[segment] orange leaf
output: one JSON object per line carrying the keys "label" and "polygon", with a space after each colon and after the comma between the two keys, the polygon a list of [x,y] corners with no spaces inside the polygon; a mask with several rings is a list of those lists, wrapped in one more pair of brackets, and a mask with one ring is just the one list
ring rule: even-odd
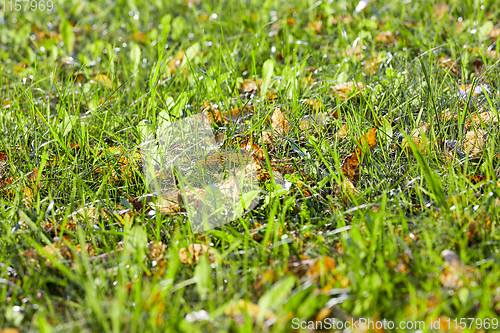
{"label": "orange leaf", "polygon": [[351,180],[357,182],[359,179],[359,170],[360,164],[359,159],[361,159],[363,155],[366,145],[371,151],[376,145],[376,128],[373,128],[360,139],[357,146],[356,151],[345,159],[341,167],[343,174]]}
{"label": "orange leaf", "polygon": [[353,153],[345,159],[341,167],[341,169],[344,175],[349,178],[349,179],[357,182],[359,179],[359,166],[360,166],[358,158],[359,157],[355,154],[357,153]]}
{"label": "orange leaf", "polygon": [[359,140],[357,150],[356,148],[356,152],[361,158],[362,154],[362,149],[364,149],[367,145],[370,150],[371,150],[375,147],[377,143],[376,136],[376,128],[373,128],[367,133]]}

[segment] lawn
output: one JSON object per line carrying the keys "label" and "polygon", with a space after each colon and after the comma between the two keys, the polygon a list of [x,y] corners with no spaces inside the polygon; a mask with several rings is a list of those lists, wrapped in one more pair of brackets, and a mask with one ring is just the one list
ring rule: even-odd
{"label": "lawn", "polygon": [[[179,0],[146,2],[98,0],[92,1],[0,1],[0,332],[308,332],[325,331],[358,332],[498,332],[500,312],[500,180],[499,111],[500,7],[496,1],[365,1],[251,1]],[[220,210],[210,192],[230,198],[221,184],[241,184],[235,203],[241,206]],[[146,157],[148,151],[168,146],[168,131],[197,138],[176,141],[161,151],[163,160]],[[172,168],[161,164],[170,159],[181,161]],[[177,148],[194,142],[193,151]],[[251,179],[238,174],[250,169]]]}

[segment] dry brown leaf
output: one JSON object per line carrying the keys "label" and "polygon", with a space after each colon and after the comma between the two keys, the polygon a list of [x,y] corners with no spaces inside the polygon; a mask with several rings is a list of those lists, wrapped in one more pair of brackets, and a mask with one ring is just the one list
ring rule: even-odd
{"label": "dry brown leaf", "polygon": [[164,214],[175,214],[181,211],[182,196],[179,190],[171,190],[162,193],[162,197],[158,198],[158,203],[151,205],[154,210]]}
{"label": "dry brown leaf", "polygon": [[444,57],[440,57],[439,59],[439,63],[440,67],[444,69],[453,73],[454,74],[458,74],[459,72],[459,68],[456,62],[450,59]]}
{"label": "dry brown leaf", "polygon": [[197,188],[192,189],[187,186],[186,185],[185,192],[186,193],[182,193],[183,202],[185,203],[186,199],[190,206],[194,208],[195,209],[201,210],[205,204],[204,202],[204,198],[206,198],[206,191],[205,189]]}
{"label": "dry brown leaf", "polygon": [[311,86],[316,82],[314,78],[315,77],[310,76],[308,77],[303,77],[301,80],[301,87],[304,87],[304,89],[307,89],[307,87]]}
{"label": "dry brown leaf", "polygon": [[204,103],[204,108],[201,112],[201,117],[204,118],[208,118],[212,123],[221,124],[225,122],[225,121],[220,110],[214,105],[212,105],[207,102]]}
{"label": "dry brown leaf", "polygon": [[402,149],[405,151],[407,155],[413,155],[413,151],[411,147],[410,141],[414,143],[422,154],[428,154],[430,151],[429,141],[425,138],[425,134],[427,133],[430,126],[429,124],[423,124],[418,128],[413,131],[410,138],[404,138],[401,144]]}
{"label": "dry brown leaf", "polygon": [[488,178],[487,175],[481,174],[469,174],[471,175],[466,175],[466,178],[474,185],[478,184],[479,183],[484,182],[489,180],[489,176]]}
{"label": "dry brown leaf", "polygon": [[[294,173],[295,169],[294,165],[292,158],[284,158],[280,160],[276,160],[275,158],[272,158],[270,162],[272,169],[272,170],[277,171],[283,174],[290,174]],[[300,160],[296,160],[296,162],[300,162]]]}
{"label": "dry brown leaf", "polygon": [[110,77],[107,74],[103,73],[99,73],[94,76],[95,81],[101,85],[106,87],[111,90],[114,90],[115,86],[112,81]]}
{"label": "dry brown leaf", "polygon": [[215,262],[215,254],[212,248],[211,248],[205,244],[196,243],[194,244],[189,244],[188,248],[181,248],[179,252],[179,258],[182,263],[187,264],[198,263],[201,256],[208,255],[211,262]]}
{"label": "dry brown leaf", "polygon": [[386,44],[390,44],[394,43],[395,39],[395,38],[394,34],[390,31],[386,31],[379,33],[376,37],[377,40],[382,43]]}
{"label": "dry brown leaf", "polygon": [[479,126],[483,123],[487,125],[493,124],[497,124],[498,122],[498,118],[496,114],[492,111],[487,111],[471,115],[469,119],[467,119],[467,125],[474,124],[475,126]]}
{"label": "dry brown leaf", "polygon": [[428,140],[425,139],[420,137],[414,137],[407,139],[403,139],[402,143],[401,147],[402,146],[407,155],[413,155],[413,151],[411,147],[410,141],[414,143],[422,154],[428,154],[430,149]]}
{"label": "dry brown leaf", "polygon": [[[344,178],[340,184],[335,186],[335,192],[336,196],[342,198],[344,203],[344,204],[348,204],[354,201],[355,198],[359,198],[360,193],[356,188],[354,184],[349,178],[345,177]],[[359,174],[355,174],[355,176],[359,177]]]}
{"label": "dry brown leaf", "polygon": [[33,33],[35,34],[39,43],[43,43],[46,39],[54,39],[58,41],[62,40],[61,39],[61,35],[60,34],[53,31],[46,32],[42,30],[38,29],[39,28],[35,25],[33,25],[32,28]]}
{"label": "dry brown leaf", "polygon": [[270,175],[267,169],[267,168],[262,166],[262,162],[254,155],[253,157],[254,161],[246,166],[245,169],[246,172],[250,172],[255,171],[257,172],[257,178],[259,182],[265,182],[269,180],[270,180]]}
{"label": "dry brown leaf", "polygon": [[304,104],[308,106],[315,111],[318,111],[323,108],[323,104],[320,100],[314,99],[307,99],[303,101]]}
{"label": "dry brown leaf", "polygon": [[341,140],[348,136],[348,128],[347,124],[345,124],[337,131],[336,135],[339,140]]}
{"label": "dry brown leaf", "polygon": [[262,144],[267,145],[272,145],[275,141],[274,134],[273,136],[272,132],[264,131],[260,134],[262,134],[262,138],[261,140]]}
{"label": "dry brown leaf", "polygon": [[158,261],[166,258],[167,250],[167,245],[162,242],[150,242],[148,245],[148,256],[152,259]]}
{"label": "dry brown leaf", "polygon": [[348,82],[344,83],[338,84],[332,87],[332,92],[333,94],[338,96],[339,100],[341,101],[345,100],[350,97],[355,97],[353,98],[359,97],[364,89],[366,88],[364,84],[360,82],[355,83],[351,82]]}
{"label": "dry brown leaf", "polygon": [[375,147],[377,143],[376,134],[376,128],[373,128],[361,138],[358,143],[358,148],[357,146],[356,151],[360,158],[365,150],[366,152],[366,148],[369,148],[371,150]]}
{"label": "dry brown leaf", "polygon": [[364,62],[363,67],[364,68],[363,71],[364,74],[376,74],[377,71],[382,61],[379,59],[371,59]]}
{"label": "dry brown leaf", "polygon": [[463,144],[464,146],[464,150],[466,153],[473,154],[477,153],[483,149],[485,144],[485,140],[486,136],[489,133],[484,129],[473,129],[466,133]]}
{"label": "dry brown leaf", "polygon": [[14,71],[17,73],[21,73],[22,71],[28,67],[28,64],[24,62],[19,62],[19,64],[18,62],[14,68]]}
{"label": "dry brown leaf", "polygon": [[239,92],[242,93],[246,93],[255,92],[260,86],[262,82],[261,78],[257,81],[252,79],[244,79],[239,89]]}
{"label": "dry brown leaf", "polygon": [[321,129],[323,125],[327,122],[327,117],[325,113],[321,112],[318,113],[314,115],[310,115],[306,116],[305,117],[301,119],[301,122],[299,126],[299,129],[303,131],[307,131],[313,129]]}
{"label": "dry brown leaf", "polygon": [[290,130],[290,125],[288,121],[289,120],[286,120],[281,111],[280,108],[276,108],[273,113],[271,117],[271,121],[272,127],[274,131],[281,135],[287,135]]}
{"label": "dry brown leaf", "polygon": [[225,111],[221,113],[221,115],[226,123],[232,122],[236,122],[249,116],[253,114],[254,110],[253,104],[249,106],[246,106],[240,109],[241,108],[237,108],[230,110],[232,111]]}
{"label": "dry brown leaf", "polygon": [[307,25],[307,29],[315,32],[315,34],[319,34],[321,32],[322,28],[322,22],[321,20],[317,20],[312,22],[311,22]]}
{"label": "dry brown leaf", "polygon": [[253,157],[260,160],[265,160],[265,154],[262,148],[261,148],[256,144],[254,143],[253,138],[253,134],[252,132],[249,136],[240,142],[239,146],[242,149],[248,154],[252,154]]}
{"label": "dry brown leaf", "polygon": [[135,40],[140,43],[144,43],[147,39],[147,38],[146,34],[140,31],[136,31],[138,32],[133,33],[133,35],[132,35]]}
{"label": "dry brown leaf", "polygon": [[14,328],[3,328],[0,332],[1,333],[20,333],[20,331],[18,329]]}
{"label": "dry brown leaf", "polygon": [[[36,199],[36,197],[40,188],[40,184],[41,180],[39,178],[37,182],[38,172],[38,166],[30,173],[29,173],[27,177],[28,179],[27,183],[23,186],[23,191],[22,189],[23,197],[23,202],[30,204],[34,203]],[[40,177],[43,178],[43,175]]]}
{"label": "dry brown leaf", "polygon": [[342,57],[348,57],[357,56],[355,57],[359,60],[362,60],[363,58],[363,48],[361,44],[361,43],[358,42],[354,47],[348,47],[346,50],[342,51]]}
{"label": "dry brown leaf", "polygon": [[439,17],[446,14],[450,10],[450,6],[446,3],[444,2],[443,2],[436,4],[433,8],[433,12],[435,17]]}
{"label": "dry brown leaf", "polygon": [[376,137],[376,128],[373,128],[367,133],[358,141],[358,145],[355,152],[346,158],[343,163],[341,167],[342,173],[352,181],[356,183],[359,179],[359,170],[360,164],[359,160],[362,159],[363,154],[366,150],[365,147],[367,147],[371,150],[375,147],[377,142]]}
{"label": "dry brown leaf", "polygon": [[411,136],[415,138],[419,138],[424,137],[427,133],[429,129],[430,125],[426,123],[424,123],[418,128],[414,130]]}
{"label": "dry brown leaf", "polygon": [[458,119],[458,115],[456,114],[452,114],[450,111],[450,109],[445,109],[447,110],[442,111],[440,117],[440,118],[442,121],[446,121],[457,120]]}
{"label": "dry brown leaf", "polygon": [[[488,85],[486,84],[481,84],[474,86],[474,90],[472,92],[472,96],[474,97],[478,97],[484,94],[483,89],[483,87],[486,92],[486,93],[490,93],[490,89]],[[465,99],[468,98],[468,97],[471,92],[472,86],[471,84],[468,84],[464,85],[460,85],[458,91],[460,96]]]}
{"label": "dry brown leaf", "polygon": [[117,146],[118,147],[111,147],[98,152],[98,156],[105,158],[108,163],[108,166],[95,166],[92,173],[95,177],[100,177],[109,173],[110,175],[107,181],[117,184],[128,181],[133,182],[138,181],[138,172],[141,161],[141,155],[138,149],[132,152],[129,151],[121,147]]}
{"label": "dry brown leaf", "polygon": [[491,31],[489,32],[488,37],[490,37],[490,38],[492,42],[496,42],[497,40],[500,35],[500,27],[493,27]]}
{"label": "dry brown leaf", "polygon": [[340,22],[344,24],[349,24],[353,22],[353,19],[351,15],[347,14],[347,15],[338,16],[336,17],[332,16],[330,19],[330,23],[334,24],[332,25],[336,25]]}
{"label": "dry brown leaf", "polygon": [[[24,254],[30,261],[35,262],[42,259],[45,259],[45,264],[50,267],[53,267],[49,256],[59,260],[62,256],[63,260],[74,260],[73,251],[80,255],[81,249],[80,243],[75,246],[63,238],[61,241],[57,241],[52,244],[55,250],[55,252],[51,246],[47,245],[43,247],[44,252],[39,252],[35,249],[26,250]],[[91,256],[95,256],[95,251],[93,245],[89,243],[85,243],[85,251]]]}
{"label": "dry brown leaf", "polygon": [[269,100],[273,100],[277,99],[277,96],[275,92],[271,90],[271,91],[268,92],[266,98]]}
{"label": "dry brown leaf", "polygon": [[170,60],[168,66],[171,73],[174,74],[178,71],[183,60],[185,56],[185,52],[181,50],[181,51],[178,52],[177,56],[173,59]]}
{"label": "dry brown leaf", "polygon": [[214,137],[215,141],[219,148],[220,147],[223,145],[223,144],[226,138],[226,137],[225,133],[221,133],[219,134],[218,134]]}
{"label": "dry brown leaf", "polygon": [[102,208],[99,209],[94,206],[87,206],[89,207],[84,207],[72,213],[68,216],[68,222],[76,223],[80,221],[88,219],[89,221],[97,219],[100,215],[104,215],[106,211]]}
{"label": "dry brown leaf", "polygon": [[2,189],[10,184],[14,179],[11,177],[4,177],[4,173],[8,166],[8,159],[7,152],[5,151],[0,151],[0,189]]}
{"label": "dry brown leaf", "polygon": [[[231,316],[236,323],[240,326],[244,325],[246,319],[246,315],[250,316],[254,322],[259,316],[261,312],[260,307],[256,304],[250,301],[246,301],[241,299],[229,306],[225,310],[225,315]],[[270,310],[267,310],[264,315],[265,320],[269,320],[275,316]]]}
{"label": "dry brown leaf", "polygon": [[441,274],[439,279],[441,283],[445,288],[456,289],[460,288],[464,286],[464,279],[471,281],[474,277],[474,271],[472,267],[466,266],[462,263],[458,256],[454,251],[450,250],[445,250],[440,254],[443,258],[445,268]]}
{"label": "dry brown leaf", "polygon": [[305,185],[300,181],[298,181],[297,184],[297,186],[302,194],[306,197],[310,197],[311,195],[310,191],[306,188],[305,189]]}
{"label": "dry brown leaf", "polygon": [[326,256],[322,258],[318,258],[311,267],[309,271],[309,277],[317,278],[320,277],[325,276],[332,271],[335,270],[336,266],[335,261],[331,258],[327,256]]}

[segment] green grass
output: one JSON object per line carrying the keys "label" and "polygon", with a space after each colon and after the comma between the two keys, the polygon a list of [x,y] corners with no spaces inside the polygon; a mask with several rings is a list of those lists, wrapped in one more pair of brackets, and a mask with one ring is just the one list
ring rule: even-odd
{"label": "green grass", "polygon": [[[433,332],[429,321],[461,318],[499,319],[500,311],[500,269],[498,219],[500,207],[498,122],[470,123],[470,116],[484,111],[498,116],[500,97],[498,86],[498,45],[488,34],[500,17],[500,7],[493,1],[449,1],[445,14],[437,17],[435,1],[378,1],[356,14],[357,1],[200,1],[185,5],[184,1],[97,1],[54,1],[53,12],[0,11],[0,152],[7,157],[0,160],[0,327],[15,327],[24,332],[267,332],[293,332],[293,320],[369,318],[373,320],[425,321],[423,332]],[[268,119],[278,106],[291,126],[289,133],[275,136],[276,142],[266,148],[266,165],[289,158],[294,171],[284,177],[292,183],[288,190],[275,185],[277,174],[263,184],[259,205],[237,220],[204,233],[192,233],[185,215],[154,214],[132,207],[135,199],[147,193],[139,165],[132,157],[143,138],[141,130],[145,120],[157,127],[165,117],[180,118],[201,112],[207,103],[218,104],[221,112],[252,104],[254,114],[242,121],[214,126],[214,133],[227,135],[223,148],[236,148],[235,137],[274,131]],[[354,195],[343,188],[340,167],[364,133],[377,126],[377,146],[364,156]],[[276,99],[261,98],[258,91],[243,95],[238,91],[244,79],[262,79],[264,63],[274,65],[268,89],[276,94]],[[319,112],[304,104],[305,99],[322,101],[320,111],[330,117],[324,127],[304,131],[298,127],[302,118]],[[181,263],[180,250],[198,242],[209,246],[211,254],[192,264]],[[361,95],[343,99],[331,93],[334,84],[362,81],[367,87]],[[426,152],[406,141],[424,123],[429,124]],[[469,152],[467,134],[474,130],[488,133],[479,152]],[[459,95],[460,84],[488,85],[490,93]],[[462,265],[448,267],[441,253],[447,249],[456,252]],[[392,31],[395,41],[387,44],[376,38],[383,31]],[[440,66],[440,57],[453,59],[459,71]],[[348,135],[341,139],[338,134],[343,125],[348,125]],[[469,179],[476,174],[488,179],[478,183]],[[185,56],[176,69],[175,60],[183,50]],[[454,139],[459,150],[445,151]],[[392,120],[392,126],[377,124],[379,119]],[[445,111],[457,116],[447,120],[440,115]],[[481,331],[467,322],[466,332]],[[161,241],[165,251],[151,251]],[[491,326],[482,332],[499,331]],[[372,73],[367,69],[373,59]]]}

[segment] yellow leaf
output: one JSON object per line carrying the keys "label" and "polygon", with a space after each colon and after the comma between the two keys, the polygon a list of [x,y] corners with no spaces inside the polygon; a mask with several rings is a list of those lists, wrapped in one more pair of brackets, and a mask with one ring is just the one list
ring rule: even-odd
{"label": "yellow leaf", "polygon": [[360,82],[355,83],[351,82],[345,82],[347,83],[338,84],[332,87],[332,91],[334,95],[337,95],[340,101],[346,100],[349,97],[359,97],[362,91],[366,88],[364,84]]}

